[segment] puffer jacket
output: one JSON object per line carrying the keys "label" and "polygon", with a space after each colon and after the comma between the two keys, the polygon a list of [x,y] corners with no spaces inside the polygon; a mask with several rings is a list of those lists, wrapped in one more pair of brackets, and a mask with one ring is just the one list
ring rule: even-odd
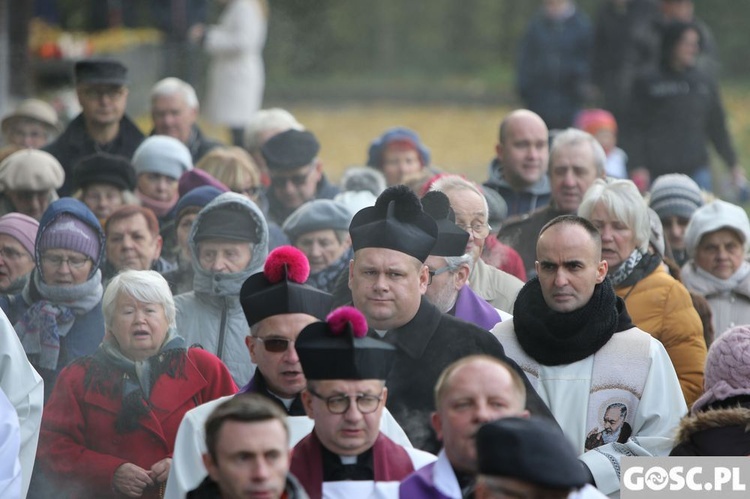
{"label": "puffer jacket", "polygon": [[646,254],[624,283],[615,288],[616,294],[623,298],[633,322],[637,327],[649,333],[663,344],[675,368],[688,408],[703,392],[703,380],[704,366],[707,353],[701,320],[693,306],[688,290],[678,281],[669,275],[658,256]]}
{"label": "puffer jacket", "polygon": [[[254,374],[255,366],[251,360],[244,340],[250,331],[239,301],[239,292],[244,281],[251,275],[261,270],[268,253],[268,231],[266,221],[260,209],[249,199],[234,193],[224,193],[216,198],[201,210],[193,225],[189,239],[192,254],[194,274],[193,291],[177,296],[175,302],[177,313],[177,332],[186,339],[188,345],[198,344],[218,357],[226,364],[238,386],[244,386]],[[203,269],[198,260],[198,249],[194,239],[197,232],[206,213],[233,204],[237,209],[246,211],[248,215],[256,224],[258,241],[255,245],[250,263],[244,270],[234,273],[218,274]]]}
{"label": "puffer jacket", "polygon": [[708,301],[712,311],[714,331],[717,338],[728,329],[737,325],[750,324],[750,276],[741,281],[739,285],[732,290],[724,291],[719,290],[712,282],[697,273],[694,263],[690,261],[683,266],[681,272],[681,279],[685,286],[692,292],[702,296]]}

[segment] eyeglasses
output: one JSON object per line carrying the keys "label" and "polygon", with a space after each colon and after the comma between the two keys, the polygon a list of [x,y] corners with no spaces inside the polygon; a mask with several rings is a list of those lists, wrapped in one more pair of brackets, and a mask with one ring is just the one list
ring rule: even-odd
{"label": "eyeglasses", "polygon": [[123,95],[125,91],[125,87],[119,86],[91,86],[83,89],[82,92],[85,97],[89,99],[101,99],[102,97],[106,97],[110,99],[114,99]]}
{"label": "eyeglasses", "polygon": [[21,252],[13,248],[7,247],[0,247],[0,256],[5,259],[11,261],[15,261],[27,258],[29,258],[29,253]]}
{"label": "eyeglasses", "polygon": [[292,340],[281,338],[265,338],[255,337],[255,339],[263,344],[264,348],[267,352],[276,353],[281,353],[287,351],[290,344],[295,342]]}
{"label": "eyeglasses", "polygon": [[454,270],[454,267],[448,266],[446,266],[439,269],[433,270],[429,270],[429,278],[428,285],[431,284],[434,277],[442,274],[446,272]]}
{"label": "eyeglasses", "polygon": [[313,164],[308,171],[304,173],[288,176],[275,175],[271,175],[270,179],[272,187],[285,187],[287,183],[291,182],[295,186],[299,187],[304,185],[315,167]]}
{"label": "eyeglasses", "polygon": [[490,225],[487,222],[483,223],[475,222],[470,225],[464,224],[456,223],[457,226],[466,232],[469,232],[481,238],[486,237],[489,233],[491,229]]}
{"label": "eyeglasses", "polygon": [[343,414],[347,412],[351,405],[351,400],[354,399],[356,406],[360,413],[367,414],[374,412],[379,406],[382,399],[382,392],[380,396],[366,394],[348,395],[337,395],[329,397],[325,397],[308,388],[308,391],[314,396],[326,402],[328,410],[333,414]]}
{"label": "eyeglasses", "polygon": [[60,268],[63,264],[63,263],[67,263],[70,268],[75,269],[80,269],[91,259],[87,257],[79,257],[77,256],[65,258],[61,256],[57,255],[42,255],[42,262],[46,264],[56,268]]}

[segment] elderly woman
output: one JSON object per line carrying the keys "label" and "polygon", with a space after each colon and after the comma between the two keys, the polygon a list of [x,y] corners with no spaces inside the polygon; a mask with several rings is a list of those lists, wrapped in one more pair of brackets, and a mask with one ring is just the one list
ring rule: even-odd
{"label": "elderly woman", "polygon": [[682,284],[669,275],[659,255],[647,252],[651,230],[647,205],[633,182],[626,180],[618,180],[608,183],[598,179],[586,193],[578,210],[579,215],[590,220],[601,231],[602,259],[607,261],[609,275],[617,295],[625,301],[629,313],[635,325],[661,341],[670,357],[679,379],[684,397],[689,405],[701,394],[703,380],[703,367],[706,355],[706,348],[701,321],[693,306],[689,293]]}
{"label": "elderly woman", "polygon": [[142,205],[152,210],[158,216],[161,228],[173,219],[173,210],[178,200],[178,181],[182,174],[193,168],[191,153],[183,143],[172,137],[160,135],[154,135],[144,140],[134,153],[132,160],[136,175],[136,194]]}
{"label": "elderly woman", "polygon": [[61,369],[77,358],[94,353],[104,334],[104,323],[101,308],[102,288],[100,267],[104,250],[104,234],[96,218],[84,204],[72,198],[63,198],[52,203],[42,217],[35,241],[35,268],[22,292],[16,295],[0,297],[0,306],[14,327],[31,362],[44,380],[46,401]]}
{"label": "elderly woman", "polygon": [[706,298],[712,308],[714,330],[717,337],[732,326],[750,323],[750,264],[746,260],[750,234],[750,222],[745,211],[740,207],[724,201],[717,200],[698,209],[693,215],[685,233],[686,248],[690,259],[682,268],[682,281],[689,290]]}
{"label": "elderly woman", "polygon": [[65,178],[65,174],[60,162],[47,152],[33,149],[23,149],[10,155],[0,163],[0,191],[4,198],[0,204],[0,214],[12,212],[19,212],[39,220],[51,202],[57,199],[56,189],[62,186]]}
{"label": "elderly woman", "polygon": [[682,420],[675,441],[675,446],[670,455],[675,456],[750,456],[750,429],[748,425],[750,418],[750,326],[738,326],[728,330],[712,344],[707,357],[705,369],[705,391],[692,407],[691,413]]}
{"label": "elderly woman", "polygon": [[17,145],[26,148],[40,149],[53,140],[60,130],[58,116],[56,110],[48,103],[40,100],[31,98],[21,102],[14,112],[4,117],[0,125],[4,143]]}
{"label": "elderly woman", "polygon": [[39,466],[56,489],[70,491],[70,497],[87,498],[122,497],[160,497],[169,471],[177,430],[185,413],[200,404],[236,392],[236,387],[226,367],[213,355],[199,348],[187,349],[185,340],[175,331],[175,305],[167,282],[155,271],[130,271],[122,272],[112,280],[104,295],[103,306],[107,335],[94,354],[78,360],[62,372],[44,412],[38,455]]}
{"label": "elderly woman", "polygon": [[131,163],[125,157],[103,153],[96,153],[80,160],[73,169],[73,182],[74,197],[84,202],[95,215],[103,226],[110,215],[121,206],[128,205],[140,204],[133,193],[136,184],[135,171]]}
{"label": "elderly woman", "polygon": [[39,226],[38,221],[20,213],[8,213],[0,218],[0,294],[13,295],[21,292],[28,282],[29,277],[34,267],[34,245]]}

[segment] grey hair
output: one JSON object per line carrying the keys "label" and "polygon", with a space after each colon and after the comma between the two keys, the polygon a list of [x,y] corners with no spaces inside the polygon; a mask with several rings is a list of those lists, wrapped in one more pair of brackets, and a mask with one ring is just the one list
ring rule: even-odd
{"label": "grey hair", "polygon": [[589,220],[596,205],[600,203],[604,205],[609,214],[624,224],[633,231],[636,247],[645,253],[647,251],[651,232],[647,205],[633,181],[621,179],[608,182],[598,178],[585,194],[578,211],[578,215]]}
{"label": "grey hair", "polygon": [[480,188],[474,183],[458,175],[445,175],[434,182],[430,188],[430,191],[437,191],[446,193],[446,191],[453,190],[469,190],[478,194],[483,201],[485,218],[489,218],[489,208],[486,197]]}
{"label": "grey hair", "polygon": [[447,266],[454,270],[458,269],[461,265],[465,264],[471,266],[473,262],[473,258],[472,255],[468,253],[460,256],[444,256]]}
{"label": "grey hair", "polygon": [[116,275],[108,285],[102,299],[102,308],[106,327],[110,330],[114,318],[117,298],[124,292],[138,301],[146,303],[155,303],[163,306],[169,327],[176,327],[176,311],[173,296],[168,284],[162,275],[155,271],[149,270],[126,270]]}
{"label": "grey hair", "polygon": [[613,403],[607,406],[605,413],[611,409],[613,408],[621,410],[620,411],[620,416],[624,419],[627,415],[627,407],[625,404],[617,402],[618,403]]}
{"label": "grey hair", "polygon": [[259,150],[262,145],[259,137],[261,133],[272,130],[285,131],[291,129],[302,131],[306,128],[287,110],[280,108],[271,108],[256,111],[245,124],[244,129],[243,144],[246,150],[251,153]]}
{"label": "grey hair", "polygon": [[591,148],[598,178],[605,176],[606,160],[606,154],[603,148],[597,140],[590,134],[584,131],[573,128],[568,128],[560,132],[556,133],[551,146],[549,155],[551,166],[555,153],[564,148],[584,143],[588,144]]}
{"label": "grey hair", "polygon": [[157,82],[152,88],[150,96],[152,100],[158,97],[177,95],[181,95],[190,109],[198,109],[199,103],[195,90],[190,84],[178,78],[172,77],[167,77]]}
{"label": "grey hair", "polygon": [[384,175],[378,170],[371,167],[355,166],[351,166],[346,169],[343,174],[340,183],[341,191],[366,191],[370,192],[377,197],[386,189],[386,181]]}

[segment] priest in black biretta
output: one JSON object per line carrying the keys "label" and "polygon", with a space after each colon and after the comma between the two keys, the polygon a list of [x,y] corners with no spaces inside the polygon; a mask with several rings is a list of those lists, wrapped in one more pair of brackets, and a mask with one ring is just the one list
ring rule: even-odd
{"label": "priest in black biretta", "polygon": [[435,220],[438,228],[438,233],[437,240],[430,253],[432,256],[463,256],[466,252],[466,246],[470,237],[469,233],[457,226],[455,222],[455,214],[450,205],[449,199],[443,192],[437,191],[430,191],[421,200],[424,211]]}
{"label": "priest in black biretta", "polygon": [[485,424],[479,429],[476,439],[479,476],[477,482],[477,497],[481,498],[486,490],[500,490],[510,493],[519,494],[518,487],[523,487],[523,492],[528,493],[532,489],[538,492],[559,492],[563,498],[569,493],[588,485],[588,476],[569,441],[545,421],[535,418],[521,418],[509,417]]}
{"label": "priest in black biretta", "polygon": [[385,380],[392,366],[395,356],[396,348],[385,342],[367,336],[367,322],[360,312],[352,307],[341,307],[332,313],[326,322],[313,323],[302,331],[296,341],[296,348],[305,376],[309,380]]}
{"label": "priest in black biretta", "polygon": [[431,252],[438,236],[438,229],[434,219],[425,213],[417,196],[406,185],[397,185],[387,189],[377,198],[375,206],[362,209],[353,218],[349,228],[353,248],[355,252],[363,248],[373,247],[390,249],[402,252],[424,262]]}
{"label": "priest in black biretta", "polygon": [[240,293],[240,302],[249,326],[253,327],[258,322],[274,315],[300,313],[307,314],[323,321],[332,307],[332,298],[330,294],[305,284],[309,273],[309,264],[305,255],[299,250],[291,246],[282,246],[269,253],[263,272],[259,272],[250,276],[243,284]]}

